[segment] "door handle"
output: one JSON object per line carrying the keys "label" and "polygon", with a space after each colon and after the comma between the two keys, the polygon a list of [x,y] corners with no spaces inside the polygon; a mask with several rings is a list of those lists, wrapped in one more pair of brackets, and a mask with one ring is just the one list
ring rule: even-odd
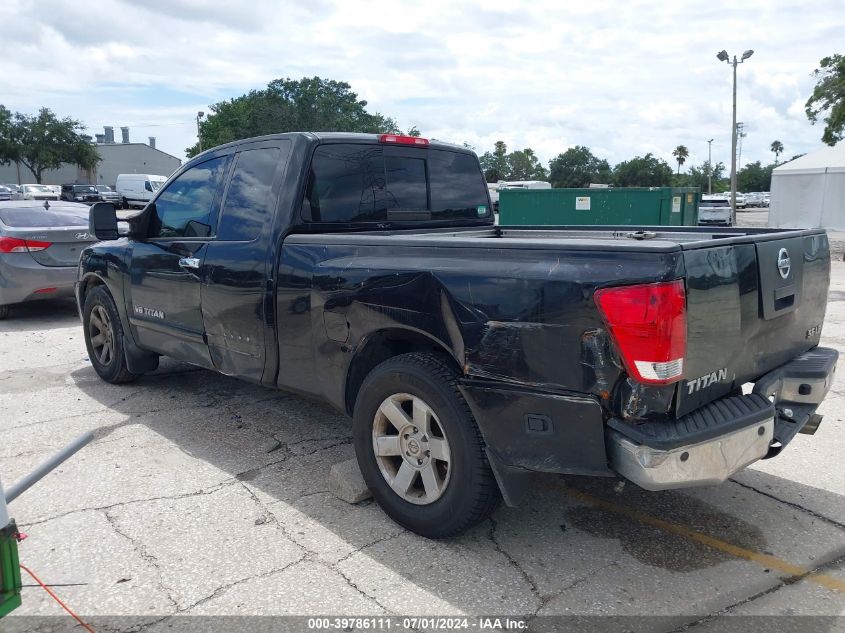
{"label": "door handle", "polygon": [[195,257],[184,257],[179,259],[178,263],[180,267],[184,268],[195,269],[199,269],[200,265],[200,259]]}

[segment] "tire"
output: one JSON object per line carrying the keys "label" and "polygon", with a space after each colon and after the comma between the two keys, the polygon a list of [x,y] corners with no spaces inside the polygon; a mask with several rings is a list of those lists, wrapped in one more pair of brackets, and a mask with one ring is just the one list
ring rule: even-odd
{"label": "tire", "polygon": [[122,200],[122,208],[125,209],[131,209],[131,207],[129,204],[128,200],[124,197]]}
{"label": "tire", "polygon": [[432,354],[411,353],[392,358],[377,366],[366,378],[359,392],[354,410],[353,435],[358,463],[365,481],[379,505],[398,524],[422,536],[435,539],[455,536],[488,517],[500,502],[500,492],[486,457],[483,440],[469,408],[458,388],[456,373],[447,362]]}
{"label": "tire", "polygon": [[10,307],[7,303],[6,305],[0,305],[0,320],[7,319],[10,313]]}
{"label": "tire", "polygon": [[83,321],[85,341],[90,360],[98,376],[106,382],[117,384],[129,382],[136,379],[140,375],[129,371],[126,364],[123,342],[124,336],[119,314],[110,293],[104,286],[97,286],[88,292],[85,299],[83,311]]}

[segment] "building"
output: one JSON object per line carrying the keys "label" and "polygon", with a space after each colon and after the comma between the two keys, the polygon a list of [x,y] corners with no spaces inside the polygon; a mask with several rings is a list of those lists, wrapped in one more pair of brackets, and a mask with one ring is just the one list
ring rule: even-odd
{"label": "building", "polygon": [[[59,169],[46,171],[42,175],[42,184],[58,185],[71,183],[78,184],[103,184],[114,188],[118,173],[139,173],[169,176],[181,166],[181,160],[155,147],[155,137],[149,137],[149,144],[129,142],[129,127],[121,127],[122,139],[118,144],[114,139],[114,127],[106,126],[103,133],[96,135],[95,145],[102,160],[93,171],[82,169],[72,164],[63,164]],[[35,183],[35,178],[24,165],[10,165],[0,165],[0,183]]]}

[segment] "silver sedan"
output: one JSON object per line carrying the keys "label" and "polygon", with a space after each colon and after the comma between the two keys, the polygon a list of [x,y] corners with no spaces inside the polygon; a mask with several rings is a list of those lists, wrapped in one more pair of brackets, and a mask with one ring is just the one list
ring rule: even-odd
{"label": "silver sedan", "polygon": [[60,201],[55,202],[26,200],[0,202],[0,319],[8,317],[12,305],[33,300],[72,296],[80,254],[83,249],[97,240],[88,233],[89,206],[82,204]]}

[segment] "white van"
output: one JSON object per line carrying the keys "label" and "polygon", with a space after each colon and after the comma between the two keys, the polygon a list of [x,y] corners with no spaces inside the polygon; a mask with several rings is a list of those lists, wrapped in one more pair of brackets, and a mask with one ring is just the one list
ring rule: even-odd
{"label": "white van", "polygon": [[123,208],[131,208],[134,206],[145,206],[153,197],[158,190],[164,183],[168,179],[164,176],[145,174],[118,174],[115,189],[120,198]]}

